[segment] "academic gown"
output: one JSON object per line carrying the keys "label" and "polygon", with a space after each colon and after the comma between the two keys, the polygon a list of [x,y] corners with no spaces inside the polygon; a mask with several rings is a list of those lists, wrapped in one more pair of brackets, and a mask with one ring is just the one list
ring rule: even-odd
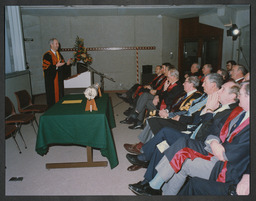
{"label": "academic gown", "polygon": [[[160,75],[155,77],[149,84],[152,88],[154,90],[156,90],[158,87],[163,85],[166,79],[166,76],[162,74]],[[145,89],[143,85],[141,85],[137,84],[137,86],[133,96],[133,98],[135,98],[145,92],[149,92],[150,91],[149,89]]]}
{"label": "academic gown", "polygon": [[161,90],[157,91],[156,95],[160,96],[159,97],[159,108],[162,109],[170,109],[174,103],[175,99],[183,93],[184,93],[184,88],[181,82],[179,80],[173,84],[170,84],[166,91],[164,91],[164,85],[163,85]]}
{"label": "academic gown", "polygon": [[[250,159],[249,153],[250,149],[250,142],[249,121],[249,117],[241,124],[231,133],[231,137],[227,138],[229,124],[232,119],[237,116],[241,113],[242,109],[241,107],[236,107],[231,113],[226,121],[219,134],[217,130],[213,130],[212,135],[219,137],[221,142],[225,149],[225,153],[228,160],[224,162],[220,161],[217,162],[211,172],[210,180],[212,180],[224,183],[229,182],[238,183],[243,173],[246,169],[249,163]],[[165,155],[168,159],[172,167],[176,173],[181,169],[184,161],[188,158],[192,160],[197,157],[204,158],[202,159],[209,160],[214,156],[205,150],[206,145],[202,141],[198,141],[190,139],[186,139],[180,138],[170,147],[164,152]]]}
{"label": "academic gown", "polygon": [[64,85],[63,80],[67,78],[71,75],[71,70],[70,65],[68,65],[64,64],[62,67],[56,68],[56,63],[57,65],[58,61],[65,62],[63,57],[58,51],[56,52],[57,56],[51,51],[47,51],[43,56],[43,70],[44,74],[45,86],[47,102],[48,106],[50,107],[59,101],[59,99],[63,97],[64,95]]}
{"label": "academic gown", "polygon": [[[174,120],[170,118],[164,119],[165,118],[156,117],[150,118],[148,119],[148,123],[152,131],[155,135],[163,128],[166,127],[170,127],[178,130],[181,131],[187,130],[187,125],[194,124],[198,124],[193,120],[199,118],[201,110],[197,112],[186,118],[182,118],[183,116],[182,114],[181,117],[179,121]],[[179,111],[187,111],[191,105],[193,101],[201,96],[201,93],[197,91],[189,96],[183,101],[179,104]],[[176,107],[177,106],[174,106],[174,111]]]}
{"label": "academic gown", "polygon": [[[159,133],[153,138],[148,142],[142,146],[143,153],[146,158],[146,160],[150,160],[150,162],[146,172],[144,176],[147,181],[150,181],[155,176],[156,172],[155,167],[163,156],[156,147],[156,145],[165,140],[170,147],[180,138],[185,138],[179,141],[183,142],[190,138],[190,135],[184,134],[177,130],[173,128],[169,128],[165,127],[165,128],[161,129]],[[203,115],[195,115],[194,123],[195,122],[199,123],[202,122],[202,125],[196,135],[195,140],[203,142],[200,144],[204,145],[203,143],[207,137],[212,131],[214,129],[219,133],[228,117],[234,108],[239,104],[235,103],[229,105],[229,109],[226,109],[215,114],[214,116],[213,113],[207,113]],[[178,145],[173,145],[176,146]]]}

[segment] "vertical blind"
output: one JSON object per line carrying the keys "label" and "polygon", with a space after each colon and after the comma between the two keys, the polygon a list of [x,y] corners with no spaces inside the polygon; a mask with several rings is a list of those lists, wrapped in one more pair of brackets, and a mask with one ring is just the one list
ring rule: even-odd
{"label": "vertical blind", "polygon": [[5,12],[6,10],[5,29],[5,54],[5,69],[6,73],[8,73],[18,71],[22,71],[26,69],[25,59],[24,44],[22,26],[21,19],[20,10],[19,6],[6,6]]}

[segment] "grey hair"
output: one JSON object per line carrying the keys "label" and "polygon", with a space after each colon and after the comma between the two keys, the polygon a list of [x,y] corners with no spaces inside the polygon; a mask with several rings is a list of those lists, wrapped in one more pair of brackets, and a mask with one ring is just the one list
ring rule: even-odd
{"label": "grey hair", "polygon": [[177,69],[173,68],[169,69],[169,70],[172,76],[175,76],[178,80],[179,78],[179,71]]}
{"label": "grey hair", "polygon": [[225,78],[223,79],[227,79],[229,75],[227,70],[223,69],[218,69],[221,71],[221,75]]}
{"label": "grey hair", "polygon": [[245,81],[241,83],[240,84],[241,89],[244,84],[246,86],[244,88],[246,93],[249,97],[250,93],[250,81],[248,80],[246,81]]}
{"label": "grey hair", "polygon": [[220,89],[223,83],[223,79],[221,75],[217,73],[211,73],[209,74],[205,77],[209,77],[208,78],[211,83],[216,83],[217,88]]}
{"label": "grey hair", "polygon": [[227,82],[232,82],[234,84],[231,88],[230,86],[229,93],[230,94],[235,94],[236,95],[235,100],[237,103],[239,100],[238,96],[239,96],[240,85],[235,82],[236,81],[231,80]]}
{"label": "grey hair", "polygon": [[200,65],[199,64],[195,62],[196,63],[194,63],[191,65],[196,64],[196,68],[200,69]]}
{"label": "grey hair", "polygon": [[49,41],[49,45],[53,44],[54,40],[58,40],[55,38],[51,38]]}
{"label": "grey hair", "polygon": [[248,71],[243,65],[239,64],[238,65],[238,70],[241,70],[242,74],[245,75],[246,75]]}
{"label": "grey hair", "polygon": [[210,70],[211,72],[212,70],[212,65],[210,64],[205,64]]}
{"label": "grey hair", "polygon": [[199,78],[196,76],[190,76],[187,78],[189,83],[192,83],[194,88],[197,88],[199,86],[200,82]]}

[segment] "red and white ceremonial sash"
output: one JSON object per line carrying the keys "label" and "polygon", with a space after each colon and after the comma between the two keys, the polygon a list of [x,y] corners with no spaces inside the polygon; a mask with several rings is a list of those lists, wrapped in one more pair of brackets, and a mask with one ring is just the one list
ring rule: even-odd
{"label": "red and white ceremonial sash", "polygon": [[[227,120],[226,121],[221,131],[220,136],[221,141],[224,142],[228,134],[229,123],[244,110],[240,107],[236,107],[231,113]],[[250,121],[248,117],[244,122],[237,127],[231,134],[229,139],[228,142],[231,143],[234,137],[249,124]],[[228,161],[225,161],[222,169],[218,176],[217,180],[216,181],[220,182],[225,183],[226,180],[227,164]]]}

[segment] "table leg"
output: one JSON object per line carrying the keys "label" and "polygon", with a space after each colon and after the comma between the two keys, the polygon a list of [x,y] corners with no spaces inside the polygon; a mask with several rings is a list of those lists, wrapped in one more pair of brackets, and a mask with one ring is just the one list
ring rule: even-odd
{"label": "table leg", "polygon": [[82,162],[64,163],[47,163],[46,165],[46,169],[63,168],[71,168],[88,167],[103,167],[107,166],[108,162],[106,161],[101,161],[93,162],[93,156],[92,147],[87,146],[87,162]]}

